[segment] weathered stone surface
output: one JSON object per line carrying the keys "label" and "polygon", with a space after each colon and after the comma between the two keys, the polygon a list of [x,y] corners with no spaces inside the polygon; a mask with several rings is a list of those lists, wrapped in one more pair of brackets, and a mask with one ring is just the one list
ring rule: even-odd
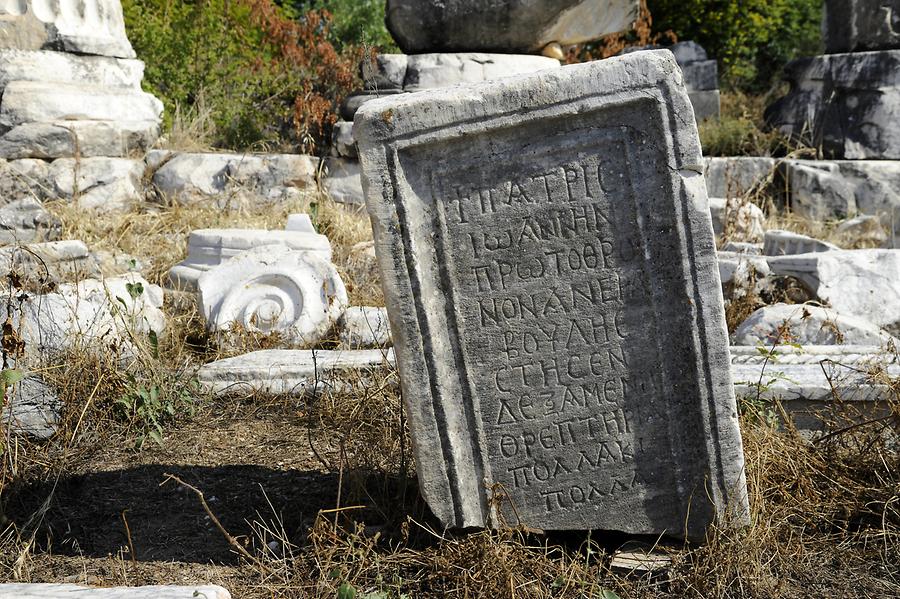
{"label": "weathered stone surface", "polygon": [[217,395],[260,393],[272,395],[302,396],[311,391],[325,391],[340,388],[340,379],[349,372],[362,372],[392,367],[394,361],[393,350],[262,350],[206,364],[198,371],[198,379],[202,388]]}
{"label": "weathered stone surface", "polygon": [[833,244],[804,235],[784,230],[773,229],[766,231],[762,254],[768,256],[792,255],[837,250],[842,249]]}
{"label": "weathered stone surface", "polygon": [[26,197],[0,206],[0,245],[19,243],[31,243],[57,240],[61,232],[61,223],[59,219],[48,212],[41,203],[32,197]]}
{"label": "weathered stone surface", "polygon": [[332,149],[336,152],[337,156],[354,159],[358,156],[355,139],[353,138],[352,131],[353,123],[346,121],[339,121],[334,124],[332,136]]}
{"label": "weathered stone surface", "polygon": [[760,186],[765,186],[772,177],[775,170],[776,162],[773,158],[759,157],[712,157],[704,159],[704,174],[706,181],[708,196],[720,198],[738,197]]}
{"label": "weathered stone surface", "polygon": [[91,54],[129,58],[133,58],[135,54],[126,36],[122,8],[119,0],[57,0],[50,2],[43,0],[9,0],[0,9],[0,47],[24,50],[57,50],[81,54]]}
{"label": "weathered stone surface", "polygon": [[[716,515],[733,508],[740,519],[746,510],[741,444],[728,367],[727,337],[698,137],[679,69],[670,52],[645,52],[490,82],[373,101],[360,109],[354,129],[365,174],[367,196],[423,494],[440,520],[448,526],[529,526],[542,529],[609,529],[701,537]],[[493,485],[501,485],[513,505],[491,502]]]}
{"label": "weathered stone surface", "polygon": [[900,369],[895,356],[877,347],[846,346],[809,346],[798,349],[779,346],[777,363],[767,359],[754,347],[732,347],[732,370],[736,394],[755,402],[759,399],[768,402],[778,399],[782,407],[791,418],[794,427],[804,434],[817,434],[833,426],[845,426],[859,421],[882,417],[890,413],[890,405],[895,399],[895,391],[883,382],[870,376],[870,371],[883,369],[886,375],[883,380],[900,376]]}
{"label": "weathered stone surface", "polygon": [[350,307],[344,313],[340,321],[340,338],[343,346],[352,349],[360,349],[384,347],[391,344],[391,335],[386,308],[374,307]]}
{"label": "weathered stone surface", "polygon": [[268,334],[276,332],[285,343],[297,345],[311,345],[317,343],[336,323],[348,305],[347,292],[334,266],[314,253],[297,250],[282,245],[258,247],[246,251],[207,271],[198,279],[199,303],[208,328],[213,331],[230,331],[238,327],[246,331]]}
{"label": "weathered stone surface", "polygon": [[446,87],[462,83],[477,83],[503,77],[534,72],[547,69],[560,67],[559,61],[545,56],[527,55],[475,53],[437,53],[435,54],[417,54],[409,56],[404,85],[404,91],[416,91]]}
{"label": "weathered stone surface", "polygon": [[400,48],[406,53],[478,51],[515,52],[536,52],[553,42],[566,45],[595,40],[605,35],[627,29],[638,16],[638,2],[634,0],[506,0],[502,2],[485,2],[481,0],[388,0],[386,22],[389,30]]}
{"label": "weathered stone surface", "polygon": [[25,198],[45,199],[51,195],[53,186],[49,178],[49,166],[46,161],[34,159],[24,159],[12,161],[0,160],[0,196],[7,201],[12,201]]}
{"label": "weathered stone surface", "polygon": [[832,162],[824,161],[820,163],[815,161],[788,161],[783,164],[788,187],[787,194],[791,211],[799,216],[815,221],[842,219],[855,215],[857,209],[852,185],[841,175],[839,166]]}
{"label": "weathered stone surface", "polygon": [[894,341],[893,337],[867,320],[858,317],[840,314],[830,309],[809,305],[774,304],[759,309],[749,316],[735,331],[732,336],[733,344],[745,346],[762,344],[768,347],[774,344],[785,345],[793,342],[802,345],[857,345],[884,346],[890,341]]}
{"label": "weathered stone surface", "polygon": [[53,293],[30,297],[24,302],[21,315],[15,315],[13,325],[22,340],[29,355],[43,357],[74,348],[97,350],[103,347],[112,347],[130,351],[132,338],[145,338],[152,331],[160,336],[164,331],[166,326],[165,316],[162,312],[163,294],[161,287],[152,285],[135,272],[121,277],[103,280],[91,279],[75,284],[63,284]]}
{"label": "weathered stone surface", "polygon": [[60,158],[50,164],[48,176],[53,185],[54,196],[58,198],[77,201],[79,206],[89,209],[95,209],[107,211],[124,210],[143,200],[141,180],[144,172],[144,164],[142,160],[121,158],[91,157],[89,158]]}
{"label": "weathered stone surface", "polygon": [[31,51],[0,49],[0,92],[12,81],[25,81],[50,82],[85,85],[100,87],[114,87],[140,90],[144,69],[144,62],[137,60],[81,55],[52,51]]}
{"label": "weathered stone surface", "polygon": [[324,260],[330,262],[332,258],[332,250],[328,237],[304,230],[291,230],[277,231],[246,229],[203,229],[190,232],[188,244],[188,255],[186,259],[171,269],[168,274],[170,283],[177,289],[192,291],[196,289],[198,280],[202,274],[230,259],[256,247],[278,245],[301,251],[312,252]]}
{"label": "weathered stone surface", "polygon": [[151,181],[161,194],[180,203],[185,204],[213,199],[224,207],[248,198],[260,201],[279,202],[296,198],[300,193],[315,189],[315,178],[319,162],[318,158],[306,155],[280,154],[192,153],[152,151],[146,160],[151,167],[156,169]]}
{"label": "weathered stone surface", "polygon": [[834,54],[794,60],[785,67],[784,77],[791,85],[791,91],[766,109],[765,116],[767,123],[802,143],[815,147],[821,147],[827,158],[862,159],[900,159],[900,130],[895,126],[900,118],[900,49],[887,51]]}
{"label": "weathered stone surface", "polygon": [[51,123],[28,123],[16,126],[0,137],[0,158],[10,159],[31,158],[52,159],[66,157],[94,157],[98,156],[123,157],[146,151],[157,140],[159,133],[159,121],[83,121],[71,120]]}
{"label": "weathered stone surface", "polygon": [[105,88],[80,84],[69,84],[29,81],[12,81],[7,84],[0,101],[0,129],[4,133],[15,126],[32,122],[49,123],[68,120],[103,121],[141,121],[158,122],[163,110],[163,104],[152,95],[139,90],[109,87]]}
{"label": "weathered stone surface", "polygon": [[32,583],[8,583],[0,585],[0,599],[197,599],[231,599],[230,593],[222,587],[209,585],[183,586],[156,586],[134,587],[93,588],[70,584]]}
{"label": "weathered stone surface", "polygon": [[900,250],[845,250],[803,254],[791,256],[768,257],[767,261],[774,274],[796,277],[816,296],[838,312],[866,319],[896,335],[900,330]]}
{"label": "weathered stone surface", "polygon": [[826,53],[838,53],[893,49],[900,48],[900,0],[826,0],[823,20],[823,38],[825,42]]}
{"label": "weathered stone surface", "polygon": [[685,80],[686,87],[691,91],[705,91],[718,90],[718,78],[717,63],[714,59],[681,65]]}
{"label": "weathered stone surface", "polygon": [[716,236],[726,235],[730,241],[746,243],[755,243],[761,241],[765,233],[765,216],[761,209],[751,202],[746,202],[734,197],[730,199],[710,197],[709,203],[714,232]]}
{"label": "weathered stone surface", "polygon": [[[808,205],[815,206],[818,201],[812,191],[816,190],[828,204],[853,207],[860,213],[879,217],[889,226],[893,226],[892,236],[894,247],[900,247],[900,161],[886,160],[844,160],[830,161],[788,160],[781,167],[789,173],[783,178],[787,184],[788,203],[792,203],[791,196],[799,194]],[[805,175],[801,178],[791,177],[790,173],[802,171]],[[802,186],[808,184],[809,188],[805,191]]]}
{"label": "weathered stone surface", "polygon": [[339,115],[346,121],[353,121],[356,113],[363,104],[367,102],[384,96],[405,93],[401,89],[380,89],[376,91],[364,91],[351,94],[341,103]]}
{"label": "weathered stone surface", "polygon": [[405,81],[408,61],[408,54],[379,54],[373,58],[364,58],[361,64],[361,75],[366,90],[397,89],[402,89]]}
{"label": "weathered stone surface", "polygon": [[7,389],[7,395],[0,419],[13,433],[24,435],[40,440],[46,440],[52,437],[58,429],[61,417],[62,403],[54,392],[38,377],[34,375],[30,375]]}
{"label": "weathered stone surface", "polygon": [[82,241],[74,240],[63,240],[40,243],[33,243],[22,247],[10,246],[0,248],[0,276],[5,277],[11,272],[15,272],[23,279],[23,283],[39,288],[47,284],[56,284],[67,281],[73,281],[100,275],[100,270],[96,260]]}
{"label": "weathered stone surface", "polygon": [[697,122],[710,118],[718,119],[720,115],[720,95],[718,89],[718,76],[717,61],[708,59],[705,51],[698,43],[691,41],[685,41],[666,46],[655,45],[625,48],[620,54],[663,49],[671,51],[682,70],[684,78],[684,83],[687,88]]}
{"label": "weathered stone surface", "polygon": [[843,222],[834,230],[842,246],[851,248],[858,247],[884,247],[890,237],[879,216],[863,215]]}
{"label": "weathered stone surface", "polygon": [[346,204],[363,204],[365,200],[362,186],[361,171],[359,162],[339,159],[329,159],[324,177],[323,186],[330,197],[335,201]]}

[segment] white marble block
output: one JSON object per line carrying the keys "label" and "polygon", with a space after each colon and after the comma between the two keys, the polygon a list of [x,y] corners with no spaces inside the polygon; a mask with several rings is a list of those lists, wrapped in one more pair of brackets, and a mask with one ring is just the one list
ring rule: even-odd
{"label": "white marble block", "polygon": [[287,343],[303,345],[313,344],[321,340],[343,313],[348,303],[347,292],[334,266],[315,254],[281,245],[254,248],[204,273],[198,280],[201,311],[211,331],[228,331],[240,327],[248,331],[263,333],[279,333]]}

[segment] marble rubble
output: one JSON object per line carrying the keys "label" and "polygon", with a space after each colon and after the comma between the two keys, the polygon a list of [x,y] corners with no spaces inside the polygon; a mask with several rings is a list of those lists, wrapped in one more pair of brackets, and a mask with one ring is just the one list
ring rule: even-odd
{"label": "marble rubble", "polygon": [[350,307],[343,314],[340,321],[340,339],[343,347],[351,349],[362,349],[384,347],[391,344],[391,335],[386,308],[376,307]]}
{"label": "marble rubble", "polygon": [[539,53],[550,44],[564,46],[596,40],[606,35],[627,29],[638,18],[638,0],[509,0],[502,2],[486,2],[479,0],[388,0],[386,10],[386,24],[392,36],[404,53],[415,54],[434,52],[480,51],[506,53]]}
{"label": "marble rubble", "polygon": [[265,334],[276,333],[283,342],[293,345],[312,345],[322,340],[338,321],[348,306],[348,296],[344,285],[334,265],[314,252],[295,249],[285,245],[262,245],[245,251],[204,272],[197,281],[201,313],[211,331],[226,332],[238,330]]}
{"label": "marble rubble", "polygon": [[135,272],[121,277],[105,279],[88,279],[78,283],[66,283],[59,285],[55,291],[41,295],[31,296],[22,304],[20,313],[13,315],[13,326],[24,343],[27,354],[37,360],[73,349],[99,350],[105,348],[122,351],[126,354],[134,350],[132,338],[145,338],[152,333],[159,337],[165,332],[166,318],[161,309],[163,305],[163,292],[161,288],[148,282]]}
{"label": "marble rubble", "polygon": [[826,158],[863,160],[872,159],[900,159],[900,132],[896,125],[900,116],[900,4],[879,0],[826,0],[822,31],[827,54],[794,60],[785,67],[784,77],[791,85],[790,93],[767,108],[765,118],[770,125],[812,147],[820,147]]}
{"label": "marble rubble", "polygon": [[[358,110],[355,126],[386,299],[423,495],[444,526],[525,526],[541,529],[605,529],[700,538],[719,516],[745,522],[747,508],[741,442],[729,369],[728,344],[696,124],[680,71],[671,52],[642,52],[616,58],[470,85],[373,100]],[[500,503],[489,500],[499,484],[510,499]]]}
{"label": "marble rubble", "polygon": [[216,395],[255,394],[302,397],[310,393],[339,390],[348,378],[352,379],[383,368],[391,368],[394,362],[393,350],[261,350],[209,363],[201,367],[197,375],[201,388]]}
{"label": "marble rubble", "polygon": [[776,229],[770,229],[765,232],[763,243],[762,254],[768,256],[793,255],[838,250],[842,249],[834,244],[789,231]]}
{"label": "marble rubble", "polygon": [[[126,36],[120,0],[63,0],[48,2],[41,0],[17,0],[0,10],[0,166],[0,171],[23,173],[10,193],[3,194],[0,209],[16,210],[15,203],[24,200],[65,199],[75,201],[87,209],[118,210],[142,199],[141,180],[145,164],[132,156],[148,149],[158,137],[163,104],[141,88],[144,66],[136,57]],[[23,221],[18,240],[39,241],[25,211],[13,221]],[[27,209],[36,214],[38,222],[51,218],[32,207]]]}
{"label": "marble rubble", "polygon": [[198,598],[209,599],[231,599],[230,593],[223,587],[212,585],[176,586],[112,587],[107,588],[89,587],[72,584],[28,583],[0,583],[0,599],[194,599]]}
{"label": "marble rubble", "polygon": [[319,159],[308,155],[284,154],[196,153],[154,150],[148,153],[146,160],[154,189],[165,199],[181,204],[212,200],[222,207],[227,207],[231,204],[239,205],[242,200],[249,198],[256,202],[266,202],[279,203],[295,199],[316,188],[316,175],[319,165]]}
{"label": "marble rubble", "polygon": [[828,431],[862,421],[883,417],[891,413],[891,404],[895,401],[896,393],[889,382],[900,377],[900,365],[895,354],[877,346],[828,345],[822,346],[809,345],[801,348],[779,347],[775,359],[761,354],[756,347],[731,347],[731,370],[737,396],[756,404],[761,400],[771,406],[776,399],[795,429],[808,436],[814,437]]}
{"label": "marble rubble", "polygon": [[819,300],[843,315],[865,319],[895,335],[900,334],[900,251],[879,249],[863,250],[834,250],[821,252],[780,256],[768,256],[765,261],[773,274],[792,277],[798,280]]}
{"label": "marble rubble", "polygon": [[831,309],[812,305],[796,304],[775,304],[760,308],[748,317],[732,334],[732,344],[742,346],[753,346],[762,345],[767,347],[797,343],[802,346],[813,345],[861,345],[886,347],[889,342],[894,342],[900,348],[900,342],[880,328],[863,318],[841,314]]}

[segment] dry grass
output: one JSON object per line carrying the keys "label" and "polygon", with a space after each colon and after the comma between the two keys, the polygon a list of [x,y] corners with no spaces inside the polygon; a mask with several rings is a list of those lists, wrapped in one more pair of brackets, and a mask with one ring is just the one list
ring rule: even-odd
{"label": "dry grass", "polygon": [[[818,441],[805,440],[789,428],[775,429],[749,409],[742,421],[752,521],[746,529],[714,528],[704,546],[664,542],[659,549],[672,557],[672,566],[661,575],[629,575],[610,569],[610,555],[628,538],[612,533],[535,535],[524,531],[461,533],[440,530],[419,496],[410,441],[394,370],[352,376],[340,390],[295,401],[249,397],[228,405],[215,402],[192,388],[193,369],[216,353],[189,298],[173,296],[168,299],[169,333],[160,343],[158,355],[144,345],[132,360],[84,347],[47,361],[43,375],[60,393],[65,406],[62,432],[43,446],[11,437],[6,440],[0,494],[5,503],[31,481],[53,482],[77,473],[111,469],[118,472],[135,463],[162,465],[200,463],[199,452],[215,438],[226,446],[212,450],[215,465],[250,462],[268,466],[280,478],[277,462],[308,455],[303,467],[337,483],[323,488],[322,508],[309,524],[288,526],[280,511],[252,512],[239,503],[231,505],[256,533],[242,538],[256,561],[214,566],[131,561],[124,549],[109,557],[55,556],[52,542],[39,543],[54,491],[31,521],[17,521],[0,540],[0,563],[6,579],[57,580],[70,576],[102,585],[168,583],[188,577],[224,583],[237,598],[308,597],[381,597],[554,597],[747,597],[896,596],[900,590],[900,401],[894,401],[890,417],[836,432]],[[65,224],[65,237],[81,238],[95,249],[125,252],[140,259],[151,282],[161,282],[168,268],[183,258],[188,231],[206,227],[282,227],[288,214],[317,201],[319,229],[330,237],[355,303],[371,303],[370,282],[355,278],[349,248],[371,236],[365,215],[316,197],[295,205],[224,212],[205,206],[148,208],[128,214],[91,217],[65,204],[51,206]],[[173,431],[162,448],[147,447],[140,453],[110,447],[131,447],[143,424],[116,407],[116,400],[140,387],[156,387],[164,400],[181,407],[164,425]],[[218,429],[247,430],[270,410],[280,411],[273,437],[281,443],[255,445]],[[211,505],[214,511],[230,508],[226,500]],[[900,384],[889,380],[897,400]],[[289,494],[309,491],[295,486]]]}

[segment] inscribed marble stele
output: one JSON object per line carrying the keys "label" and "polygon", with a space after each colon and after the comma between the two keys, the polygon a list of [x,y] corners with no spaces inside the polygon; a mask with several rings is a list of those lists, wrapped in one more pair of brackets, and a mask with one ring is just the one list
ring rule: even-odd
{"label": "inscribed marble stele", "polygon": [[742,449],[729,365],[728,339],[696,125],[680,71],[671,52],[641,53],[475,84],[374,100],[361,107],[355,122],[369,210],[423,494],[440,521],[453,528],[526,526],[542,530],[600,529],[701,538],[718,516],[742,523],[748,517]]}

